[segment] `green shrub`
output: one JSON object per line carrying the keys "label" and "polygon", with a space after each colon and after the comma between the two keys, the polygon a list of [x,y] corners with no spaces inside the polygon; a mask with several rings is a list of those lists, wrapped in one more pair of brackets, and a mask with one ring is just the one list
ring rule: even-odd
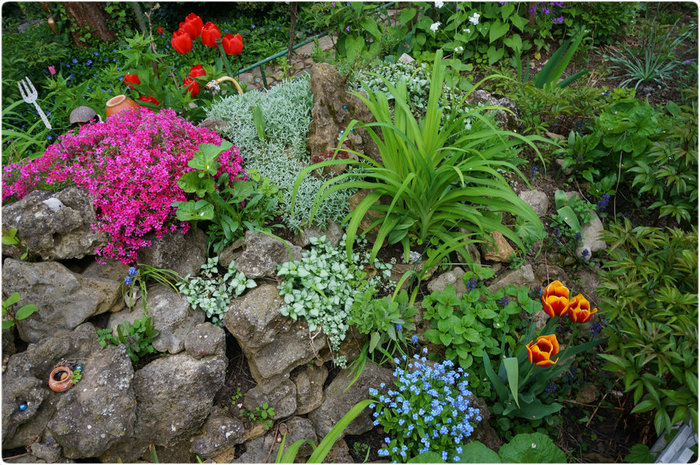
{"label": "green shrub", "polygon": [[625,391],[633,393],[633,413],[654,411],[654,424],[657,434],[668,431],[673,424],[690,419],[697,425],[698,383],[698,240],[696,231],[684,232],[678,229],[663,229],[647,227],[634,227],[626,217],[623,224],[613,224],[604,234],[610,259],[605,265],[598,290],[601,308],[605,309],[609,323],[605,330],[609,338],[607,353],[600,356],[608,362],[606,369],[616,372],[624,379]]}

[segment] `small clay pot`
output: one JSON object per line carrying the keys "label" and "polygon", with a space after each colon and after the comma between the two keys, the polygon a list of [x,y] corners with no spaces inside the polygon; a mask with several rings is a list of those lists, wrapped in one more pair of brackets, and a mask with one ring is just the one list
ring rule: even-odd
{"label": "small clay pot", "polygon": [[106,106],[106,110],[107,118],[123,110],[131,108],[136,108],[140,106],[139,104],[130,98],[124,95],[118,95],[107,101]]}
{"label": "small clay pot", "polygon": [[64,366],[61,366],[54,368],[49,377],[49,385],[50,389],[56,392],[62,392],[68,389],[73,386],[72,379],[72,371],[68,368]]}

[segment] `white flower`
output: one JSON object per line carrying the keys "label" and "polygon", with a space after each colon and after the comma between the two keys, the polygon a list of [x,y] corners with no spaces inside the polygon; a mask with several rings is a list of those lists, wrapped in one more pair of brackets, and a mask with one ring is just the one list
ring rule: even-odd
{"label": "white flower", "polygon": [[431,31],[436,32],[441,24],[443,24],[439,21],[434,23],[430,26]]}
{"label": "white flower", "polygon": [[469,21],[474,25],[478,25],[479,23],[480,14],[479,14],[475,12],[470,18],[469,16]]}
{"label": "white flower", "polygon": [[460,53],[458,52],[462,52],[464,50],[463,46],[459,46],[455,48],[454,51]]}
{"label": "white flower", "polygon": [[434,2],[435,6],[435,8],[442,8],[444,6],[444,2],[440,0],[438,0]]}
{"label": "white flower", "polygon": [[461,31],[468,34],[472,33],[471,32],[471,29],[469,28],[465,28]]}

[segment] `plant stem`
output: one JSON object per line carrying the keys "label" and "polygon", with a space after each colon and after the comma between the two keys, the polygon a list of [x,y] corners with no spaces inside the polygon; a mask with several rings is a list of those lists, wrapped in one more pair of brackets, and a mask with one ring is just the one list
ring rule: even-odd
{"label": "plant stem", "polygon": [[215,42],[220,53],[222,58],[222,60],[225,66],[229,76],[233,77],[234,75],[231,70],[229,62],[222,45],[222,39],[218,38]]}

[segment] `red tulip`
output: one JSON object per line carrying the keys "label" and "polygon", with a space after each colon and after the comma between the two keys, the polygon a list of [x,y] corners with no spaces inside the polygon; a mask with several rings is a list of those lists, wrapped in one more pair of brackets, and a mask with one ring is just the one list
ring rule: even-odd
{"label": "red tulip", "polygon": [[186,89],[187,94],[188,93],[193,97],[197,96],[199,94],[200,90],[199,84],[193,79],[192,78],[188,76],[183,81],[183,87],[187,88]]}
{"label": "red tulip", "polygon": [[123,81],[126,83],[129,88],[134,89],[134,87],[128,83],[139,85],[137,84],[140,84],[140,80],[137,74],[126,74],[124,77]]}
{"label": "red tulip", "polygon": [[211,22],[207,22],[203,27],[201,31],[201,36],[202,44],[211,47],[216,47],[215,39],[221,38],[221,34],[217,26]]}
{"label": "red tulip", "polygon": [[157,33],[162,35],[163,34],[163,30],[162,27],[159,26],[157,29]]}
{"label": "red tulip", "polygon": [[142,96],[137,99],[137,100],[147,102],[155,105],[159,105],[159,102],[154,97],[150,96]]}
{"label": "red tulip", "polygon": [[206,76],[206,71],[202,68],[201,64],[197,64],[191,68],[188,75],[191,77],[197,77]]}
{"label": "red tulip", "polygon": [[235,35],[228,33],[222,38],[223,46],[224,50],[227,55],[239,55],[242,51],[243,47],[243,43],[242,38],[240,34]]}
{"label": "red tulip", "polygon": [[196,39],[201,33],[203,25],[203,22],[201,18],[193,13],[190,13],[185,19],[184,23],[180,23],[180,28],[185,31],[189,34],[192,40]]}
{"label": "red tulip", "polygon": [[181,54],[185,54],[192,50],[193,46],[191,37],[187,32],[182,30],[174,31],[171,41],[172,46],[177,52]]}

